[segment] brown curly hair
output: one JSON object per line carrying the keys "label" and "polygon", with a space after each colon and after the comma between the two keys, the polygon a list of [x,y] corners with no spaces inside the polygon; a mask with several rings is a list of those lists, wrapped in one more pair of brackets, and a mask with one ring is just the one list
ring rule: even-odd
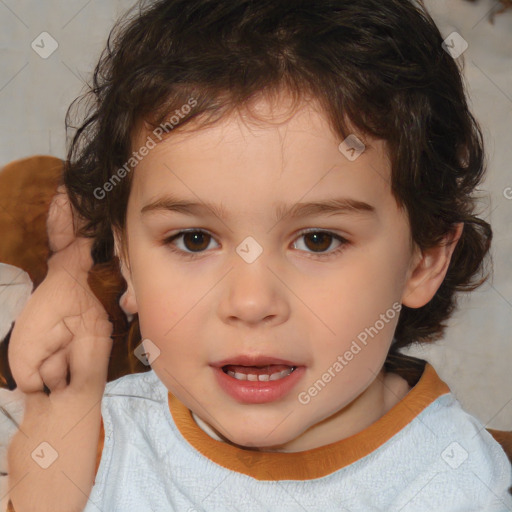
{"label": "brown curly hair", "polygon": [[[403,306],[388,361],[397,356],[399,349],[415,342],[430,342],[440,338],[456,305],[456,292],[473,290],[487,278],[484,266],[492,238],[491,225],[477,217],[475,191],[485,172],[482,132],[468,107],[461,68],[442,47],[443,37],[423,5],[404,0],[164,0],[141,3],[119,20],[111,32],[94,74],[90,90],[70,106],[65,121],[69,130],[74,109],[85,104],[85,119],[71,138],[63,179],[75,210],[86,221],[79,235],[95,237],[93,256],[105,276],[110,276],[115,301],[124,289],[114,254],[113,227],[124,232],[133,163],[120,181],[101,200],[97,196],[100,189],[133,157],[132,136],[141,121],[154,129],[194,97],[195,105],[179,122],[178,130],[194,121],[193,129],[208,126],[262,94],[273,96],[286,89],[299,102],[308,96],[317,99],[334,130],[342,140],[356,128],[361,139],[368,135],[386,141],[391,162],[391,189],[398,205],[407,211],[414,241],[422,250],[439,244],[455,223],[465,223],[444,281],[430,303],[414,310]],[[131,348],[140,338],[136,315],[130,329]],[[96,279],[96,294],[101,295],[102,279]]]}

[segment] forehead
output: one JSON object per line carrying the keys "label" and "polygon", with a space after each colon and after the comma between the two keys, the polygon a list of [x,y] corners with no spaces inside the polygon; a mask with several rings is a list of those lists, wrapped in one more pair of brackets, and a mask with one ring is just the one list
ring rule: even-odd
{"label": "forehead", "polygon": [[[250,112],[241,110],[223,118],[212,126],[197,129],[194,125],[187,125],[185,130],[172,132],[152,149],[137,165],[132,181],[131,201],[140,207],[166,193],[197,202],[214,198],[216,202],[231,206],[235,214],[250,210],[255,214],[269,212],[272,204],[313,200],[341,194],[382,207],[387,203],[394,203],[390,186],[390,163],[385,142],[357,136],[366,146],[363,152],[354,160],[354,152],[347,154],[346,147],[356,140],[352,137],[340,149],[341,137],[334,132],[325,114],[312,102],[305,103],[292,110],[285,98],[280,105],[263,99],[253,105]],[[140,129],[134,140],[134,150],[143,146],[151,132]],[[226,205],[226,214],[232,213]]]}

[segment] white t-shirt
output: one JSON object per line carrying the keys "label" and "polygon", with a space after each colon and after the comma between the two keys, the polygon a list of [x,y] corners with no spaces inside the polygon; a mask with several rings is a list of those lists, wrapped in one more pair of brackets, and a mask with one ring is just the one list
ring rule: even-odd
{"label": "white t-shirt", "polygon": [[258,452],[241,449],[213,438],[198,426],[188,409],[171,394],[153,371],[125,376],[107,384],[102,403],[104,443],[95,484],[84,512],[108,511],[113,512],[185,511],[301,511],[470,512],[512,512],[512,496],[507,492],[512,483],[512,468],[504,451],[477,419],[465,412],[431,365],[427,363],[420,379],[407,395],[380,419],[358,434],[323,447],[296,453]]}

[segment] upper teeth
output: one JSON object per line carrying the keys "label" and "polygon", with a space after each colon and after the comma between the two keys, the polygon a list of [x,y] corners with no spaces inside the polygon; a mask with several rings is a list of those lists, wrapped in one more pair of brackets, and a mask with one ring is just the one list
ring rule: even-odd
{"label": "upper teeth", "polygon": [[287,376],[290,375],[295,368],[291,366],[291,368],[278,372],[270,374],[262,374],[258,375],[254,374],[248,374],[235,372],[228,370],[227,374],[233,377],[238,380],[261,381],[270,381],[278,380]]}

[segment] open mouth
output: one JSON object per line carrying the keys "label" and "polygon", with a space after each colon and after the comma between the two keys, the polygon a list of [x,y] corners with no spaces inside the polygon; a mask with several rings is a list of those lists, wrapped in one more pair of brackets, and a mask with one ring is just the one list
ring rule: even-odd
{"label": "open mouth", "polygon": [[226,365],[222,367],[222,371],[228,375],[240,381],[258,381],[262,382],[267,381],[274,381],[282,379],[290,375],[294,371],[296,370],[296,366],[291,366],[280,364],[271,364],[273,365],[258,366]]}
{"label": "open mouth", "polygon": [[295,361],[282,359],[271,356],[261,355],[253,356],[243,355],[232,355],[229,359],[224,359],[210,364],[214,370],[214,374],[221,389],[239,403],[246,404],[259,404],[275,402],[284,398],[297,386],[299,381],[305,376],[306,366],[299,364]]}

